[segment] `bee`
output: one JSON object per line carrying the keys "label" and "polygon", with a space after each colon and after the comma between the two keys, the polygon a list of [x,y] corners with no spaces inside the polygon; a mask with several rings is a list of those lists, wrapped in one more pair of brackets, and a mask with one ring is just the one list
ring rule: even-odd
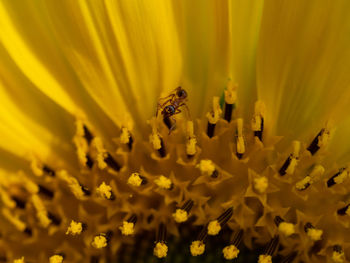
{"label": "bee", "polygon": [[175,128],[176,120],[173,116],[181,112],[181,107],[185,107],[189,114],[189,110],[186,104],[188,95],[186,91],[181,87],[177,87],[171,94],[163,98],[160,98],[158,102],[157,111],[156,115],[157,117],[160,111],[163,117],[163,121],[165,124],[169,129],[169,135],[174,128]]}

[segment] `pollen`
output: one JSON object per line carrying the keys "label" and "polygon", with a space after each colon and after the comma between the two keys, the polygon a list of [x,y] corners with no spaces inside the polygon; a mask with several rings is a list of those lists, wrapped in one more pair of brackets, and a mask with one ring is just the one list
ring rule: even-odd
{"label": "pollen", "polygon": [[161,258],[165,258],[167,255],[168,250],[168,246],[164,243],[162,242],[157,242],[154,248],[153,252],[156,257]]}
{"label": "pollen", "polygon": [[106,182],[102,182],[102,183],[96,190],[97,194],[98,194],[102,197],[106,198],[107,199],[111,199],[112,195],[112,190],[111,186],[110,186],[106,184],[104,183]]}
{"label": "pollen", "polygon": [[9,208],[15,208],[16,206],[16,205],[15,201],[13,201],[6,191],[1,188],[0,187],[0,191],[1,199],[4,205],[8,207]]}
{"label": "pollen", "polygon": [[312,180],[310,176],[306,176],[306,177],[296,183],[296,189],[300,190],[304,190],[305,189],[307,185],[311,184]]}
{"label": "pollen", "polygon": [[95,137],[93,141],[93,145],[95,146],[97,153],[96,161],[97,161],[99,169],[103,170],[104,169],[107,167],[107,162],[106,164],[105,160],[108,155],[106,150],[103,145],[101,138],[97,137]]}
{"label": "pollen", "polygon": [[49,263],[62,263],[63,261],[63,256],[59,255],[54,255],[49,258]]}
{"label": "pollen", "polygon": [[208,235],[216,235],[220,232],[221,228],[221,226],[219,222],[217,221],[219,220],[213,220],[215,221],[211,221],[208,225]]}
{"label": "pollen", "polygon": [[198,241],[193,241],[190,247],[190,251],[192,256],[198,256],[203,254],[205,250],[205,245],[202,241],[196,240]]}
{"label": "pollen", "polygon": [[68,228],[66,232],[66,235],[70,235],[68,234],[75,236],[75,235],[79,235],[82,231],[83,230],[83,226],[81,222],[77,222],[73,220],[72,220],[69,227]]}
{"label": "pollen", "polygon": [[212,175],[216,168],[215,167],[215,166],[211,160],[201,160],[199,164],[197,166],[203,174]]}
{"label": "pollen", "polygon": [[345,261],[345,255],[343,251],[333,251],[332,256],[332,258],[333,262],[338,263],[344,263]]}
{"label": "pollen", "polygon": [[100,234],[100,235],[95,236],[92,243],[92,246],[98,249],[99,249],[103,248],[107,246],[107,239],[105,235],[104,234]]}
{"label": "pollen", "polygon": [[51,222],[51,221],[48,217],[47,211],[42,201],[38,195],[32,195],[32,201],[34,206],[37,211],[37,217],[41,225],[45,228],[47,228]]}
{"label": "pollen", "polygon": [[291,223],[285,222],[281,222],[278,227],[278,230],[286,236],[289,236],[295,233],[295,226]]}
{"label": "pollen", "polygon": [[67,171],[63,170],[60,170],[57,175],[60,179],[66,182],[71,191],[75,196],[76,198],[81,199],[83,198],[85,194],[84,193],[81,186],[76,178],[73,177],[68,174]]}
{"label": "pollen", "polygon": [[40,165],[37,158],[33,156],[31,156],[31,169],[33,173],[37,176],[41,176],[43,175],[43,171],[41,163]]}
{"label": "pollen", "polygon": [[174,219],[177,223],[181,223],[187,221],[188,217],[188,215],[187,211],[186,211],[182,209],[176,209],[175,213],[172,214],[172,215]]}
{"label": "pollen", "polygon": [[216,124],[220,118],[222,111],[219,102],[219,97],[213,97],[213,107],[212,111],[207,113],[208,122],[211,124]]}
{"label": "pollen", "polygon": [[123,221],[123,225],[118,228],[120,229],[122,234],[126,236],[131,235],[135,234],[134,233],[134,223],[126,221]]}
{"label": "pollen", "polygon": [[266,190],[268,187],[268,178],[264,176],[262,176],[260,177],[254,178],[253,182],[254,184],[254,189],[261,194],[266,192]]}
{"label": "pollen", "polygon": [[334,178],[334,182],[337,184],[340,184],[343,183],[347,178],[348,180],[349,174],[347,169],[344,169],[339,175]]}
{"label": "pollen", "polygon": [[154,150],[158,150],[162,148],[162,143],[160,135],[158,131],[156,119],[154,118],[152,118],[149,122],[152,128],[152,132],[150,136],[149,135],[149,140],[151,144],[152,145]]}
{"label": "pollen", "polygon": [[317,241],[322,239],[323,230],[314,228],[310,228],[307,230],[307,234],[313,241]]}
{"label": "pollen", "polygon": [[136,173],[132,173],[128,179],[127,183],[133,186],[136,186],[137,187],[141,185],[143,180],[141,179],[143,178],[141,178],[139,173],[135,172]]}
{"label": "pollen", "polygon": [[265,117],[265,110],[266,112],[265,104],[261,101],[257,101],[255,104],[255,109],[253,118],[251,124],[253,132],[254,131],[261,131],[263,126],[263,120]]}
{"label": "pollen", "polygon": [[241,154],[241,155],[245,153],[245,145],[243,135],[243,120],[244,119],[240,118],[238,119],[237,120],[237,144],[236,146],[237,150],[237,154]]}
{"label": "pollen", "polygon": [[223,250],[223,252],[222,250],[225,259],[230,260],[237,258],[240,251],[239,250],[235,245],[228,245],[230,246],[226,246]]}
{"label": "pollen", "polygon": [[23,222],[17,217],[11,214],[10,210],[6,208],[2,208],[2,213],[6,219],[14,225],[19,231],[23,232],[25,230],[26,226],[27,225]]}
{"label": "pollen", "polygon": [[269,255],[259,255],[258,263],[272,263],[272,257]]}
{"label": "pollen", "polygon": [[230,104],[234,104],[236,102],[237,98],[237,89],[238,87],[236,83],[235,85],[231,79],[228,83],[227,87],[224,92],[225,98],[225,103]]}
{"label": "pollen", "polygon": [[160,176],[155,180],[154,179],[155,184],[161,188],[166,189],[170,189],[172,185],[172,181],[168,178],[162,175]]}
{"label": "pollen", "polygon": [[121,132],[120,139],[121,143],[125,144],[129,143],[130,138],[130,134],[129,130],[125,127],[124,126],[121,130]]}
{"label": "pollen", "polygon": [[25,263],[24,258],[25,257],[23,257],[19,259],[15,259],[13,263]]}

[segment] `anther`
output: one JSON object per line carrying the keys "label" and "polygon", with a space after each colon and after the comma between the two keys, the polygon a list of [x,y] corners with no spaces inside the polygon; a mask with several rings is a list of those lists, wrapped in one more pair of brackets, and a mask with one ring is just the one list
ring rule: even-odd
{"label": "anther", "polygon": [[319,179],[323,174],[325,170],[321,165],[316,165],[311,172],[311,173],[295,184],[296,189],[300,191],[307,189],[310,185]]}
{"label": "anther", "polygon": [[290,175],[294,173],[296,166],[298,162],[300,149],[300,142],[298,141],[293,141],[293,151],[289,156],[280,169],[279,172],[280,175],[283,176],[286,174],[288,174]]}
{"label": "anther", "polygon": [[160,148],[158,150],[159,155],[163,158],[166,156],[166,152],[163,139],[161,137],[160,140]]}
{"label": "anther", "polygon": [[344,207],[337,210],[337,214],[342,216],[344,215],[348,215],[346,214],[350,215],[350,211],[349,210],[350,204],[349,204]]}
{"label": "anther", "polygon": [[16,200],[14,198],[16,197],[11,197],[7,191],[8,190],[2,189],[0,186],[0,191],[1,199],[3,203],[6,207],[13,208],[17,206]]}
{"label": "anther", "polygon": [[111,154],[107,152],[107,155],[104,160],[110,168],[114,169],[116,171],[120,171],[121,167],[117,161],[111,156]]}
{"label": "anther", "polygon": [[44,228],[48,227],[51,222],[52,222],[44,205],[42,201],[38,195],[35,194],[31,196],[32,202],[36,210],[37,214],[36,214],[38,219],[40,223]]}
{"label": "anther", "polygon": [[233,207],[231,207],[229,208],[222,213],[217,219],[218,223],[219,222],[221,226],[222,227],[229,221],[233,214]]}
{"label": "anther", "polygon": [[321,147],[326,145],[328,143],[330,136],[330,126],[328,122],[326,126],[326,127],[322,129],[321,130],[316,136],[307,149],[313,156]]}
{"label": "anther", "polygon": [[242,229],[238,229],[240,230],[235,231],[233,237],[232,236],[232,241],[231,243],[237,247],[239,246],[242,241],[244,232]]}
{"label": "anther", "polygon": [[245,153],[245,144],[243,134],[243,120],[242,118],[238,118],[237,120],[236,137],[236,154],[239,160],[240,159],[242,158],[244,153]]}
{"label": "anther", "polygon": [[13,215],[10,211],[9,209],[4,207],[3,209],[2,207],[2,213],[5,218],[18,230],[22,232],[27,232],[25,231],[27,227],[25,223],[21,221],[18,217]]}
{"label": "anther", "polygon": [[166,152],[164,142],[158,131],[156,119],[152,118],[149,122],[152,128],[152,132],[150,136],[149,135],[149,140],[153,147],[153,149],[157,150],[160,156],[163,158],[166,156]]}
{"label": "anther", "polygon": [[122,143],[127,145],[130,151],[132,149],[133,139],[130,132],[127,127],[123,127],[122,126],[120,139],[121,143]]}
{"label": "anther", "polygon": [[298,252],[294,251],[290,253],[281,260],[280,263],[292,263],[297,256],[298,254]]}
{"label": "anther", "polygon": [[254,132],[254,136],[258,138],[261,142],[262,140],[263,133],[264,127],[265,109],[265,105],[263,102],[259,101],[258,100],[255,104],[255,109],[253,118],[251,123],[253,132]]}
{"label": "anther", "polygon": [[88,144],[92,144],[91,143],[94,137],[90,131],[85,124],[84,126],[83,124],[84,136],[84,137],[88,143]]}
{"label": "anther", "polygon": [[70,189],[77,199],[81,199],[85,196],[90,194],[90,192],[83,186],[79,183],[77,179],[69,175],[66,170],[62,170],[58,172],[58,176],[61,180],[65,181]]}
{"label": "anther", "polygon": [[22,200],[15,196],[12,196],[12,200],[16,203],[16,207],[20,209],[25,209],[26,205],[26,202]]}
{"label": "anther", "polygon": [[54,193],[50,190],[44,186],[39,184],[38,186],[39,188],[39,194],[41,194],[46,196],[51,199],[54,197]]}
{"label": "anther", "polygon": [[314,241],[316,241],[321,240],[323,232],[322,230],[318,229],[317,229],[309,222],[307,222],[304,226],[304,230],[310,238]]}
{"label": "anther", "polygon": [[86,154],[86,163],[85,163],[88,168],[91,169],[92,168],[94,163],[93,160],[89,154]]}
{"label": "anther", "polygon": [[207,133],[208,137],[211,138],[214,136],[215,128],[216,124],[219,119],[222,112],[219,102],[219,97],[213,97],[213,107],[212,111],[207,113],[208,122]]}
{"label": "anther", "polygon": [[345,262],[345,255],[341,246],[339,245],[334,245],[333,247],[333,251],[332,258],[333,262],[337,263],[341,263]]}
{"label": "anther", "polygon": [[43,172],[52,177],[54,177],[56,175],[55,171],[51,169],[51,168],[46,165],[44,165],[43,168]]}
{"label": "anther", "polygon": [[195,134],[194,136],[194,131],[193,122],[191,121],[187,121],[186,129],[187,135],[186,149],[186,153],[188,158],[192,158],[196,153],[196,149],[197,141]]}
{"label": "anther", "polygon": [[228,84],[227,89],[224,91],[225,95],[225,108],[224,119],[229,122],[231,121],[232,116],[232,112],[235,107],[235,103],[237,99],[237,85],[233,84],[231,80],[230,80]]}
{"label": "anther", "polygon": [[331,187],[336,184],[340,184],[340,183],[344,182],[344,180],[348,179],[349,175],[349,172],[347,168],[341,168],[340,170],[327,181],[327,187]]}

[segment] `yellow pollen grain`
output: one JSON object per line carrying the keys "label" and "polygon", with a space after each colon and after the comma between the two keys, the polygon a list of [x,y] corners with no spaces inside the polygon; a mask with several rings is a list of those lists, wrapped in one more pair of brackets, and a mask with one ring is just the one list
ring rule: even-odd
{"label": "yellow pollen grain", "polygon": [[190,137],[186,144],[186,154],[191,155],[195,155],[196,151],[196,149],[197,141],[195,137],[191,137],[191,139]]}
{"label": "yellow pollen grain", "polygon": [[208,112],[206,116],[207,116],[209,123],[214,124],[216,124],[218,120],[219,120],[222,113],[222,111],[219,102],[219,97],[215,97],[217,96],[213,97],[213,108],[211,112]]}
{"label": "yellow pollen grain", "polygon": [[92,246],[98,249],[99,249],[103,248],[107,246],[107,238],[102,234],[99,235],[94,237],[92,244]]}
{"label": "yellow pollen grain", "polygon": [[161,148],[161,138],[157,128],[157,122],[155,118],[152,118],[152,119],[148,121],[152,128],[152,132],[150,136],[149,135],[149,140],[153,147],[153,149],[158,150]]}
{"label": "yellow pollen grain", "polygon": [[102,197],[107,198],[105,199],[110,199],[112,196],[112,189],[110,185],[105,184],[105,182],[101,182],[103,183],[96,189],[97,194],[98,194]]}
{"label": "yellow pollen grain", "polygon": [[155,256],[159,258],[163,258],[167,256],[168,248],[168,246],[162,242],[157,242],[154,248],[153,252]]}
{"label": "yellow pollen grain", "polygon": [[221,228],[221,227],[220,223],[216,220],[212,221],[208,224],[208,235],[216,235],[220,232]]}
{"label": "yellow pollen grain", "polygon": [[341,252],[333,251],[332,258],[333,262],[338,263],[344,263],[345,261],[345,257],[344,252]]}
{"label": "yellow pollen grain", "polygon": [[154,179],[155,184],[161,188],[166,189],[170,189],[172,184],[171,180],[168,178],[162,175],[160,176],[155,180]]}
{"label": "yellow pollen grain", "polygon": [[133,186],[136,186],[137,187],[141,185],[142,183],[142,177],[141,179],[140,174],[135,172],[136,173],[132,173],[128,179],[127,183]]}
{"label": "yellow pollen grain", "polygon": [[269,255],[259,255],[258,263],[272,263],[272,257]]}
{"label": "yellow pollen grain", "polygon": [[81,222],[77,222],[73,220],[72,220],[69,227],[68,228],[66,232],[66,235],[70,235],[69,234],[74,236],[77,235],[81,234],[81,233],[83,229],[82,223]]}
{"label": "yellow pollen grain", "polygon": [[313,241],[317,241],[322,239],[322,237],[323,231],[320,229],[310,228],[307,230],[307,234]]}
{"label": "yellow pollen grain", "polygon": [[187,221],[188,217],[188,215],[187,211],[186,211],[182,209],[176,209],[175,213],[172,214],[172,215],[174,219],[177,223],[181,223]]}
{"label": "yellow pollen grain", "polygon": [[76,127],[76,135],[80,137],[84,137],[85,133],[84,128],[84,124],[82,120],[78,119],[77,119],[75,123]]}
{"label": "yellow pollen grain", "polygon": [[107,167],[107,162],[106,164],[105,159],[107,156],[107,152],[103,145],[102,140],[101,138],[97,137],[96,136],[93,140],[93,144],[95,147],[97,151],[97,155],[96,160],[98,164],[99,169],[103,170],[104,169]]}
{"label": "yellow pollen grain", "polygon": [[261,131],[261,126],[263,119],[265,115],[266,107],[265,109],[265,104],[261,101],[257,101],[255,104],[255,110],[253,118],[251,123],[253,132],[254,131]]}
{"label": "yellow pollen grain", "polygon": [[16,227],[16,229],[17,229],[22,232],[25,230],[26,226],[27,225],[23,222],[17,217],[11,214],[10,210],[6,208],[2,208],[2,213],[6,219]]}
{"label": "yellow pollen grain", "polygon": [[215,166],[212,161],[207,159],[208,160],[201,160],[199,164],[197,166],[203,174],[212,175],[216,168],[215,167]]}
{"label": "yellow pollen grain", "polygon": [[337,184],[343,183],[349,176],[349,174],[347,170],[343,170],[339,175],[334,178],[334,182]]}
{"label": "yellow pollen grain", "polygon": [[62,263],[63,261],[63,256],[59,255],[54,255],[49,258],[49,263]]}
{"label": "yellow pollen grain", "polygon": [[222,250],[225,259],[230,260],[237,258],[240,251],[239,250],[236,246],[232,245],[228,246],[226,246],[223,250],[223,252]]}
{"label": "yellow pollen grain", "polygon": [[40,164],[39,163],[36,157],[32,156],[31,157],[31,164],[30,164],[32,172],[34,173],[34,175],[38,176],[42,176],[43,174],[42,165]]}
{"label": "yellow pollen grain", "polygon": [[121,130],[121,132],[120,139],[121,143],[125,144],[129,143],[130,138],[130,134],[129,130],[125,127],[124,126]]}
{"label": "yellow pollen grain", "polygon": [[265,193],[267,188],[268,188],[268,178],[264,176],[262,176],[260,177],[254,178],[253,182],[254,184],[254,189],[261,194]]}
{"label": "yellow pollen grain", "polygon": [[40,223],[44,228],[48,227],[51,222],[52,221],[48,218],[47,211],[42,201],[38,195],[35,194],[31,196],[32,202],[37,212],[37,217]]}
{"label": "yellow pollen grain", "polygon": [[278,227],[278,230],[286,236],[289,236],[295,233],[295,226],[291,223],[285,222],[281,222]]}
{"label": "yellow pollen grain", "polygon": [[296,183],[295,186],[297,190],[304,190],[307,184],[311,184],[312,181],[310,176],[306,176],[306,177]]}
{"label": "yellow pollen grain", "polygon": [[75,196],[76,198],[81,199],[83,198],[85,194],[84,193],[77,179],[69,175],[66,170],[62,170],[57,173],[57,177],[66,182],[71,191]]}
{"label": "yellow pollen grain", "polygon": [[134,223],[126,221],[123,221],[123,225],[118,228],[120,229],[122,234],[126,236],[131,235],[135,234],[134,233]]}
{"label": "yellow pollen grain", "polygon": [[236,102],[237,98],[237,90],[238,86],[232,82],[232,80],[231,79],[228,83],[227,87],[224,92],[225,98],[225,103],[230,104],[234,104]]}
{"label": "yellow pollen grain", "polygon": [[86,165],[87,159],[86,155],[88,150],[88,144],[85,138],[84,137],[76,136],[73,139],[73,141],[75,145],[76,149],[76,153],[78,157],[80,164],[84,166]]}
{"label": "yellow pollen grain", "polygon": [[24,258],[24,257],[19,258],[21,259],[16,259],[12,262],[15,263],[25,263]]}
{"label": "yellow pollen grain", "polygon": [[198,241],[194,241],[191,243],[190,250],[192,256],[198,256],[203,254],[205,250],[205,245],[202,241],[196,240]]}

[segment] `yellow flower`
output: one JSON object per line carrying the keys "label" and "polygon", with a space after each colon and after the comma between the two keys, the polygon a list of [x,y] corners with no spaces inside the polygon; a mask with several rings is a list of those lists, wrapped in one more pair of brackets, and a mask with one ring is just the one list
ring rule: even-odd
{"label": "yellow flower", "polygon": [[350,116],[347,109],[350,99],[350,20],[348,14],[350,2],[341,0],[329,1],[262,1],[246,0],[228,1],[178,0],[31,1],[0,0],[0,99],[1,103],[0,178],[0,262],[149,262],[165,257],[188,262],[185,258],[211,260],[221,251],[222,255],[214,261],[237,258],[246,262],[274,262],[275,258],[282,258],[283,262],[345,262],[349,260],[350,194],[350,152],[349,148]]}

